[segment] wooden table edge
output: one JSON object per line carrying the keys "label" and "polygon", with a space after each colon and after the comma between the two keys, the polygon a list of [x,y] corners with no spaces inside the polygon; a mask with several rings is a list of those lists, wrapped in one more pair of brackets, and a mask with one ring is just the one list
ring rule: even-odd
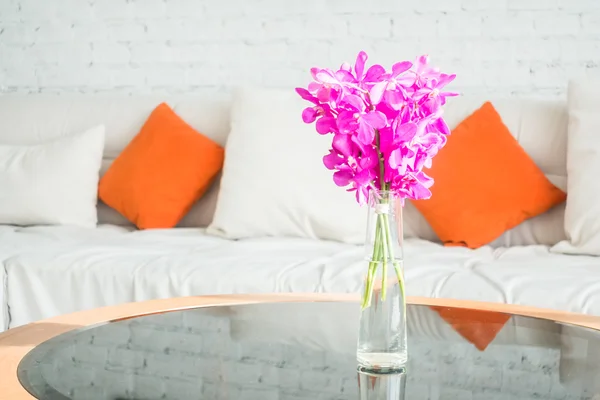
{"label": "wooden table edge", "polygon": [[[324,294],[309,293],[305,294],[266,294],[198,296],[154,300],[111,306],[68,314],[34,322],[30,324],[8,330],[0,335],[0,400],[16,400],[35,399],[20,384],[17,377],[17,366],[26,354],[39,344],[61,334],[87,326],[135,317],[192,308],[218,306],[264,303],[308,301],[323,302],[335,301],[350,302],[358,302],[358,296],[353,294]],[[491,311],[544,319],[600,330],[600,317],[533,307],[473,301],[419,297],[408,297],[407,303],[418,305],[476,309],[483,311]]]}

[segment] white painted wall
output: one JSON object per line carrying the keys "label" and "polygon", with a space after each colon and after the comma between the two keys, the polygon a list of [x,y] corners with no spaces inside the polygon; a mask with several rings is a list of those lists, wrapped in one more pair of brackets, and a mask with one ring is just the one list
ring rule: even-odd
{"label": "white painted wall", "polygon": [[0,0],[0,92],[85,92],[108,91],[131,92],[181,92],[225,88],[244,83],[284,87],[306,83],[310,66],[336,66],[345,60],[352,60],[359,49],[367,50],[375,60],[388,65],[401,59],[411,59],[421,53],[428,53],[437,65],[460,76],[454,87],[468,93],[557,96],[563,94],[568,77],[600,76],[600,0],[210,0]]}

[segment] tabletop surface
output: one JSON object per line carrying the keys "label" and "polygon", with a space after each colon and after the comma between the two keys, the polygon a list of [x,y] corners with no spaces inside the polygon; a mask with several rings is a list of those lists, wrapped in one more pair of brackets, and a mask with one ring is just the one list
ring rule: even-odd
{"label": "tabletop surface", "polygon": [[553,321],[481,310],[408,305],[409,361],[404,371],[391,377],[357,372],[355,355],[359,312],[358,304],[350,302],[292,302],[286,303],[234,305],[190,309],[126,319],[67,332],[38,345],[20,361],[17,372],[19,381],[35,398],[52,400],[79,399],[256,399],[264,400],[341,399],[530,399],[600,399],[600,332],[591,329],[558,323]]}

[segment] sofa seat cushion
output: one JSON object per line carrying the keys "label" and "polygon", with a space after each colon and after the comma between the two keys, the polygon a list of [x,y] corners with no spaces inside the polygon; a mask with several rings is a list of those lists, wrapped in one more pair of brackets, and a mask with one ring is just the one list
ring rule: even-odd
{"label": "sofa seat cushion", "polygon": [[[7,278],[5,269],[4,264],[4,259],[0,258],[0,333],[9,328],[8,327],[9,320],[8,311],[7,286]],[[2,237],[1,230],[0,233],[0,241]]]}
{"label": "sofa seat cushion", "polygon": [[137,231],[110,225],[102,225],[95,229],[74,229],[70,227],[38,227],[15,229],[11,240],[19,245],[22,240],[28,240],[28,249],[7,261],[9,303],[11,307],[11,327],[60,314],[109,305],[160,298],[197,295],[240,293],[324,291],[344,291],[342,282],[338,282],[332,277],[321,277],[323,266],[331,256],[342,254],[349,247],[338,243],[291,239],[260,239],[233,241],[206,235],[199,229],[181,229]]}
{"label": "sofa seat cushion", "polygon": [[[268,238],[233,241],[208,235],[199,229],[181,229],[134,231],[121,227],[103,225],[95,229],[71,227],[52,227],[10,228],[2,237],[2,249],[14,248],[10,257],[1,256],[8,276],[7,294],[11,313],[10,328],[36,320],[75,311],[128,302],[182,296],[239,293],[300,292],[358,292],[365,272],[362,247],[336,242],[294,238]],[[546,246],[499,248],[484,247],[474,250],[463,248],[445,248],[438,244],[417,239],[405,240],[405,265],[408,295],[512,303],[600,315],[600,258],[551,254]]]}
{"label": "sofa seat cushion", "polygon": [[8,296],[8,291],[7,287],[8,283],[8,279],[6,271],[6,264],[9,259],[14,256],[28,250],[31,250],[31,244],[25,240],[27,234],[20,235],[19,240],[15,240],[15,231],[22,229],[12,226],[4,225],[0,225],[0,333],[7,329],[8,329],[9,321]]}

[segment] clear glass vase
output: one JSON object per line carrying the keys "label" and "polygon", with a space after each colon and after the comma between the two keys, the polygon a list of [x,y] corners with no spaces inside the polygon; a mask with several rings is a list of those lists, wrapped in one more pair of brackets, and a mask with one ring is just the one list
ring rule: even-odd
{"label": "clear glass vase", "polygon": [[363,292],[357,352],[357,360],[360,367],[366,370],[376,372],[402,370],[407,361],[406,303],[403,270],[403,259],[402,208],[397,199],[388,191],[372,191],[369,200],[366,243],[365,248],[368,267]]}

